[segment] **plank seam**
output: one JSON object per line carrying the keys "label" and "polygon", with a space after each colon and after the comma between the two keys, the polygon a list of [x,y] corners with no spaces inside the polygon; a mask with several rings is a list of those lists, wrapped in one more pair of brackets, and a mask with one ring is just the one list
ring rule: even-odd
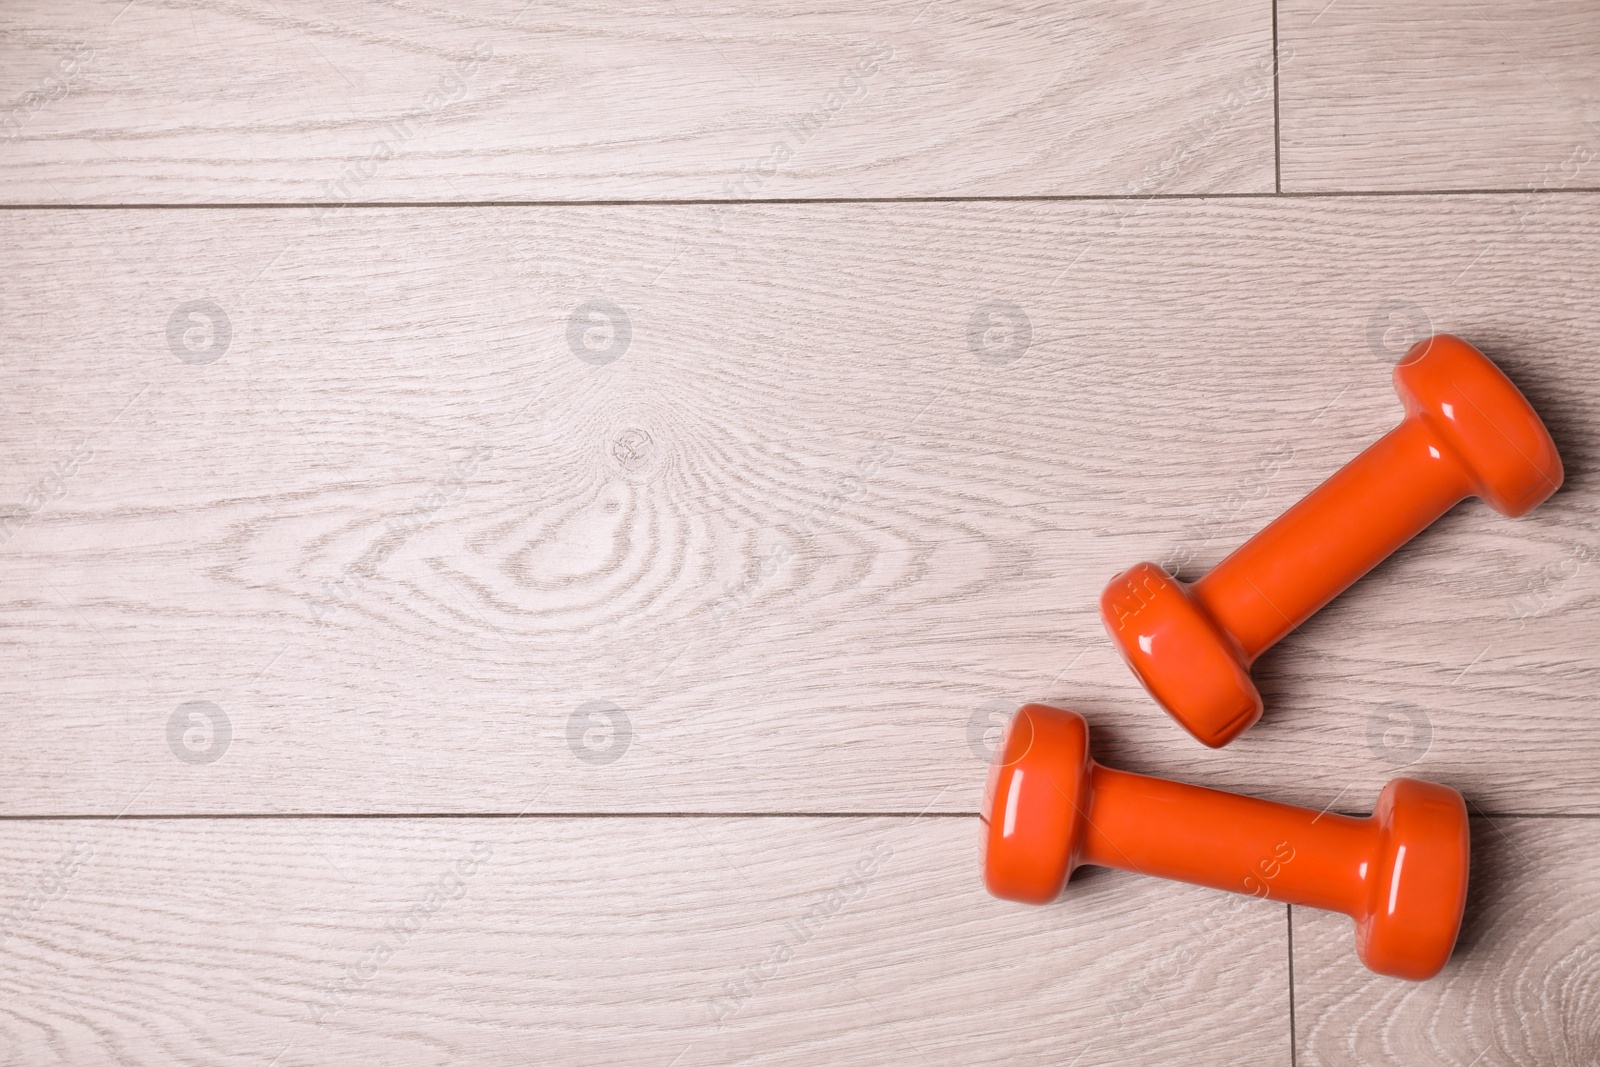
{"label": "plank seam", "polygon": [[[436,820],[632,819],[659,818],[707,819],[979,819],[979,812],[847,811],[710,812],[706,811],[644,811],[630,812],[558,811],[546,812],[482,811],[478,812],[316,812],[296,813],[275,812],[103,814],[0,814],[0,823],[35,822],[246,820]],[[1484,821],[1495,819],[1600,819],[1600,813],[1470,813],[1468,819]],[[1366,818],[1371,812],[1333,812],[1353,818]]]}
{"label": "plank seam", "polygon": [[0,822],[245,820],[359,820],[428,819],[451,820],[494,819],[595,819],[674,818],[697,819],[732,818],[749,819],[764,818],[858,819],[873,818],[914,819],[921,818],[970,819],[979,817],[977,812],[917,812],[913,811],[847,812],[778,811],[772,812],[654,811],[604,812],[589,811],[549,812],[481,811],[473,812],[261,812],[106,814],[0,814]]}
{"label": "plank seam", "polygon": [[1288,991],[1291,1067],[1297,1067],[1297,1043],[1295,1002],[1292,904],[1286,904],[1286,916],[1288,971]]}
{"label": "plank seam", "polygon": [[[1137,195],[1121,194],[1063,194],[1059,195],[792,198],[731,200],[711,199],[532,200],[388,201],[354,202],[344,206],[350,209],[477,209],[499,207],[584,208],[706,206],[741,206],[1035,203],[1189,201],[1224,200],[1289,200],[1528,195],[1527,187],[1484,187],[1480,188],[1403,190],[1316,190],[1280,193],[1234,192],[1178,193]],[[279,202],[135,203],[0,203],[0,211],[159,210],[271,210],[314,209],[322,205],[309,202],[285,201]],[[1542,195],[1562,197],[1600,193],[1600,186],[1570,186],[1540,191]]]}
{"label": "plank seam", "polygon": [[1278,0],[1272,0],[1272,28],[1274,115],[1274,149],[1275,193],[1281,195],[1283,191],[1281,179],[1281,117],[1280,94],[1279,58]]}

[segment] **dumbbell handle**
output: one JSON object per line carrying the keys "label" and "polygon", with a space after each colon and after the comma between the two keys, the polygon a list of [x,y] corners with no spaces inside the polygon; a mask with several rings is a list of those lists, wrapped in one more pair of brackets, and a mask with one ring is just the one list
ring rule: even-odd
{"label": "dumbbell handle", "polygon": [[1359,916],[1366,909],[1368,868],[1376,856],[1379,832],[1376,821],[1311,810],[1109,768],[1093,763],[1082,862]]}
{"label": "dumbbell handle", "polygon": [[1195,582],[1192,593],[1239,646],[1247,665],[1474,490],[1466,469],[1433,434],[1422,417],[1412,414]]}

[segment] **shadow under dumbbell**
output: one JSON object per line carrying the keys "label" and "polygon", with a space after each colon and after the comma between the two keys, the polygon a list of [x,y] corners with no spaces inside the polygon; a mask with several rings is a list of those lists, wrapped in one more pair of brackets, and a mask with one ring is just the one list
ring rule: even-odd
{"label": "shadow under dumbbell", "polygon": [[1517,341],[1506,342],[1490,333],[1479,348],[1506,372],[1539,413],[1561,456],[1566,474],[1566,485],[1568,489],[1582,484],[1582,474],[1592,466],[1592,454],[1595,448],[1592,412],[1579,410],[1572,402],[1575,395],[1574,384],[1578,371],[1572,367],[1551,369],[1543,362],[1518,352]]}
{"label": "shadow under dumbbell", "polygon": [[[1254,665],[1253,674],[1264,705],[1263,717],[1257,727],[1266,737],[1281,717],[1282,708],[1298,706],[1307,696],[1311,688],[1307,683],[1311,676],[1296,662],[1308,655],[1320,654],[1305,647],[1307,643],[1297,630],[1261,655]],[[1324,609],[1324,613],[1339,610],[1335,604]]]}
{"label": "shadow under dumbbell", "polygon": [[1466,907],[1454,955],[1457,960],[1471,954],[1495,930],[1503,905],[1495,896],[1496,887],[1514,883],[1518,874],[1527,875],[1525,859],[1518,854],[1516,845],[1495,825],[1495,820],[1476,813],[1469,803],[1472,853]]}
{"label": "shadow under dumbbell", "polygon": [[[1091,699],[1076,699],[1057,705],[1083,715],[1091,725],[1090,740],[1089,744],[1091,757],[1100,762],[1115,766],[1128,764],[1127,753],[1138,746],[1128,737],[1124,726],[1119,723],[1119,716],[1113,713],[1111,707],[1102,705]],[[1163,715],[1159,708],[1151,707],[1151,711],[1157,716]]]}
{"label": "shadow under dumbbell", "polygon": [[[1074,886],[1080,886],[1086,883],[1099,884],[1102,880],[1112,877],[1115,872],[1112,868],[1098,866],[1091,864],[1083,864],[1073,871],[1068,880],[1068,884]],[[1066,893],[1054,903],[1060,904],[1067,900]]]}

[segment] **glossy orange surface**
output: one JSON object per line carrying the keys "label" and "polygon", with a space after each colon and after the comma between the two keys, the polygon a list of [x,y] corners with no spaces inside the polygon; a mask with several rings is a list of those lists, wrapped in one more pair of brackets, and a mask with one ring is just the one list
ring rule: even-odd
{"label": "glossy orange surface", "polygon": [[1248,671],[1257,657],[1464,497],[1479,496],[1504,515],[1521,516],[1543,502],[1561,485],[1564,475],[1560,457],[1543,423],[1516,387],[1480,352],[1459,338],[1439,334],[1416,344],[1394,369],[1394,384],[1407,412],[1402,422],[1194,583],[1181,582],[1151,563],[1141,563],[1113,579],[1101,595],[1101,619],[1123,657],[1156,700],[1197,739],[1214,748],[1226,745],[1260,718],[1263,703]]}
{"label": "glossy orange surface", "polygon": [[1356,819],[1105,768],[1090,758],[1087,722],[1074,712],[1034,704],[1023,707],[1012,720],[991,767],[983,809],[984,875],[989,892],[1001,898],[1039,904],[1055,900],[1079,864],[1107,866],[1350,915],[1355,920],[1358,955],[1375,972],[1418,981],[1434,976],[1446,964],[1455,943],[1465,903],[1469,856],[1468,819],[1461,794],[1444,786],[1408,778],[1393,779],[1380,794],[1373,816]]}

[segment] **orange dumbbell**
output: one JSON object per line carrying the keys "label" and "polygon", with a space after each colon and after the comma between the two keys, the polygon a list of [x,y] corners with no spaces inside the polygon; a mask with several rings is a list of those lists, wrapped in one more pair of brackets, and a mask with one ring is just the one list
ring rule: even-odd
{"label": "orange dumbbell", "polygon": [[1439,973],[1453,949],[1463,913],[1468,874],[1469,836],[1464,798],[1449,787],[1407,778],[1394,779],[1382,790],[1372,817],[1355,819],[1110,769],[1090,759],[1087,722],[1074,712],[1028,704],[1013,717],[991,768],[984,806],[985,882],[991,893],[1006,899],[1042,904],[1057,898],[1074,868],[1087,862],[1351,915],[1355,919],[1358,956],[1375,972],[1419,981]]}
{"label": "orange dumbbell", "polygon": [[1194,583],[1180,582],[1152,563],[1141,563],[1112,580],[1100,597],[1102,621],[1126,661],[1153,697],[1196,739],[1213,748],[1227,744],[1259,719],[1263,703],[1248,671],[1257,657],[1460,500],[1476,494],[1505,516],[1521,516],[1548,498],[1563,482],[1563,465],[1545,426],[1523,396],[1487,357],[1459,338],[1439,334],[1416,344],[1394,369],[1394,384],[1407,412],[1402,422]]}

